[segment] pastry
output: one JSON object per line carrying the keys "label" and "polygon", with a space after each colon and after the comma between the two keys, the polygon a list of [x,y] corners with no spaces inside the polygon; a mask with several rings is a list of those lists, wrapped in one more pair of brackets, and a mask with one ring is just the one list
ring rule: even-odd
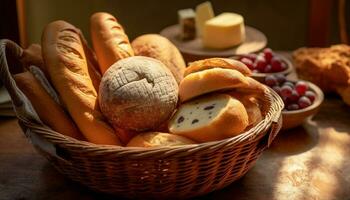
{"label": "pastry", "polygon": [[205,142],[219,140],[237,135],[243,132],[249,124],[248,114],[243,104],[238,100],[226,94],[216,94],[214,95],[209,95],[194,99],[181,105],[180,106],[175,114],[172,118],[169,124],[169,129],[171,133],[184,136],[199,142]]}
{"label": "pastry", "polygon": [[175,146],[191,144],[195,144],[195,142],[185,137],[178,135],[171,134],[167,133],[157,132],[145,132],[147,133],[142,133],[134,137],[127,145],[127,147],[156,147]]}
{"label": "pastry", "polygon": [[48,74],[53,85],[60,97],[64,105],[82,133],[88,141],[97,144],[101,144],[120,145],[120,142],[112,127],[109,126],[104,120],[104,118],[99,109],[97,98],[97,93],[93,85],[93,81],[89,75],[88,67],[81,39],[80,40],[79,30],[72,25],[64,21],[54,21],[45,27],[42,38],[42,48],[44,61]]}
{"label": "pastry", "polygon": [[101,73],[103,75],[108,68],[117,61],[124,58],[129,57],[134,55],[133,51],[130,44],[127,36],[124,31],[123,27],[119,24],[115,17],[108,13],[99,12],[92,15],[90,19],[90,29],[91,37],[94,49],[96,53]]}
{"label": "pastry", "polygon": [[183,102],[204,94],[220,90],[237,88],[242,87],[248,87],[248,82],[246,77],[238,71],[229,69],[216,68],[209,69],[189,74],[180,82],[179,89],[179,97],[181,102]]}
{"label": "pastry", "polygon": [[166,38],[157,34],[147,34],[138,37],[132,42],[132,46],[136,55],[150,57],[157,59],[164,63],[170,70],[174,76],[178,84],[183,78],[183,76],[186,66],[185,62],[181,54],[177,48]]}
{"label": "pastry", "polygon": [[64,135],[72,137],[78,139],[83,139],[83,137],[76,126],[72,120],[64,111],[58,103],[53,100],[49,94],[40,83],[32,74],[30,71],[25,72],[14,75],[14,79],[18,88],[22,91],[31,103],[35,111],[38,115],[41,121],[48,126],[53,130]]}
{"label": "pastry", "polygon": [[177,104],[178,96],[178,87],[174,77],[166,66],[161,62],[152,58],[140,56],[134,56],[119,61],[111,66],[106,72],[102,79],[99,94],[99,100],[101,109],[104,114],[112,125],[126,130],[139,131],[137,132],[151,130],[158,127],[170,117]]}

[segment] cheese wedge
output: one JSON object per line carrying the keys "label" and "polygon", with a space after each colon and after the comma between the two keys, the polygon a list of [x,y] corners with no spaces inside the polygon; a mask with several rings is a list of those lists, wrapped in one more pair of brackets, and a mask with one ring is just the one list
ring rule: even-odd
{"label": "cheese wedge", "polygon": [[232,13],[223,13],[211,19],[206,22],[203,30],[202,39],[202,43],[204,47],[216,49],[223,49],[227,48],[232,47],[241,43],[245,40],[245,35],[244,20],[242,16],[238,14]]}
{"label": "cheese wedge", "polygon": [[247,126],[248,126],[249,120],[247,112],[243,104],[238,100],[226,94],[215,94],[198,98],[181,105],[169,123],[169,131],[174,134],[181,135],[199,142],[205,142],[219,140],[237,135],[244,131]]}
{"label": "cheese wedge", "polygon": [[202,34],[206,21],[214,17],[214,14],[212,6],[210,2],[209,1],[201,3],[197,6],[196,7],[196,18],[195,16],[196,30],[197,35],[199,38]]}

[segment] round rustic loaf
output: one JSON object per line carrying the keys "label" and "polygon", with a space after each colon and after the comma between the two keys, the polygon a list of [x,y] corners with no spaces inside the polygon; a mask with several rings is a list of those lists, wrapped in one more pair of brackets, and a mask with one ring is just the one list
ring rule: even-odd
{"label": "round rustic loaf", "polygon": [[113,126],[128,130],[141,131],[150,130],[158,127],[170,117],[176,107],[178,99],[178,86],[172,74],[162,62],[152,58],[140,56],[135,56],[120,60],[112,65],[105,73],[101,81],[99,93],[99,101],[102,112]]}
{"label": "round rustic loaf", "polygon": [[175,45],[171,43],[168,39],[160,35],[156,34],[146,34],[136,38],[132,43],[132,46],[136,55],[143,56],[151,57],[161,61],[168,67],[174,76],[178,84],[183,78],[184,72],[186,68],[185,62],[180,52]]}

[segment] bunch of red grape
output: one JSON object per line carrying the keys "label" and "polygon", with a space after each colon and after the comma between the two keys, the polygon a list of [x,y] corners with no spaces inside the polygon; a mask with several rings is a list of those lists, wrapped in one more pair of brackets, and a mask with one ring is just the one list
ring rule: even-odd
{"label": "bunch of red grape", "polygon": [[239,60],[252,70],[252,72],[259,73],[268,73],[279,72],[283,71],[287,69],[287,67],[286,63],[281,60],[281,58],[276,55],[275,54],[270,48],[265,48],[261,53],[257,54],[246,54],[239,56]]}
{"label": "bunch of red grape", "polygon": [[309,87],[307,83],[303,81],[297,81],[296,83],[286,80],[286,76],[279,74],[275,75],[270,75],[266,76],[265,80],[265,84],[272,88],[275,91],[280,95],[283,100],[285,104],[285,110],[291,111],[292,110],[297,110],[305,108],[311,105],[314,101],[316,97],[316,95],[313,91],[309,90]]}

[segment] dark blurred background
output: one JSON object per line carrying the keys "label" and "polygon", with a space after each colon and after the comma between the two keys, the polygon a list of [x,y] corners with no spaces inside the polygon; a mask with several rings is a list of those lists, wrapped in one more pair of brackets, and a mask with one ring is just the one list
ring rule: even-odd
{"label": "dark blurred background", "polygon": [[[177,10],[185,8],[193,8],[205,0],[179,0],[173,1],[151,0],[144,1],[136,0],[76,0],[72,1],[68,0],[19,0],[15,1],[11,0],[2,0],[0,7],[5,14],[1,18],[0,38],[7,37],[19,41],[21,37],[22,47],[32,43],[39,43],[43,27],[48,23],[54,20],[61,19],[65,20],[82,29],[86,37],[89,38],[89,18],[92,13],[99,11],[104,11],[109,12],[116,16],[125,29],[131,40],[139,35],[146,33],[157,33],[167,26],[177,23]],[[267,1],[261,0],[247,0],[243,1],[235,0],[211,0],[215,14],[219,14],[223,12],[235,12],[244,16],[245,20],[245,24],[257,28],[266,34],[268,41],[268,46],[277,50],[292,50],[302,46],[327,46],[331,44],[340,43],[340,38],[338,18],[339,2],[343,0],[284,0],[286,1],[272,0]],[[18,32],[17,17],[21,23]],[[347,10],[350,11],[349,3],[346,4]],[[349,19],[348,12],[346,17]]]}

